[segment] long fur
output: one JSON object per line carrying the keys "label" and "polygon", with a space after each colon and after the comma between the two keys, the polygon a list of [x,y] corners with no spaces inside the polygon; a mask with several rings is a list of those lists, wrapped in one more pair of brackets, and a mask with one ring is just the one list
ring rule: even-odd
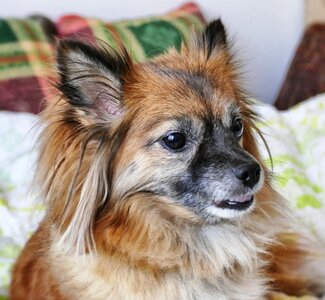
{"label": "long fur", "polygon": [[[288,228],[286,218],[287,210],[285,202],[272,186],[271,174],[262,162],[255,139],[255,134],[261,134],[255,124],[257,118],[249,99],[240,87],[222,23],[217,21],[209,25],[204,33],[194,38],[192,45],[178,53],[173,50],[152,62],[135,66],[124,48],[117,52],[102,46],[93,47],[74,41],[61,41],[58,52],[59,90],[61,95],[56,103],[50,103],[42,115],[44,128],[39,140],[39,156],[35,184],[47,207],[46,215],[38,230],[27,244],[14,269],[11,290],[11,299],[227,299],[265,299],[272,288],[271,281],[279,277],[278,268],[269,262],[278,258],[270,255],[272,247],[277,247],[276,234]],[[244,120],[245,132],[241,142],[242,148],[262,166],[265,181],[256,195],[255,206],[250,212],[235,219],[219,220],[212,224],[173,200],[171,196],[161,195],[161,187],[188,167],[188,161],[182,156],[177,160],[155,143],[156,137],[176,119],[184,115],[192,116],[195,121],[205,114],[216,114],[227,123],[227,108],[230,100],[236,104]],[[211,103],[202,100],[211,96]],[[146,145],[141,143],[146,136]]]}

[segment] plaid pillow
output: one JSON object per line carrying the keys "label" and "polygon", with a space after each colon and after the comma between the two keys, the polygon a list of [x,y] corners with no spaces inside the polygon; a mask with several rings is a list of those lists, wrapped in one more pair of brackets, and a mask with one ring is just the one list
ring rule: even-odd
{"label": "plaid pillow", "polygon": [[180,48],[182,40],[186,43],[188,42],[192,29],[201,30],[205,23],[198,6],[192,3],[187,3],[176,10],[163,16],[132,20],[121,21],[112,23],[106,23],[101,20],[83,17],[75,15],[67,15],[60,18],[57,23],[57,29],[59,37],[77,37],[85,39],[91,42],[97,38],[109,44],[114,47],[116,44],[114,36],[120,39],[122,42],[130,51],[134,60],[140,62],[157,55],[172,47]]}
{"label": "plaid pillow", "polygon": [[39,111],[42,99],[47,95],[49,62],[50,63],[53,51],[50,38],[43,29],[42,23],[39,18],[30,19],[0,19],[0,110],[21,111],[36,113]]}

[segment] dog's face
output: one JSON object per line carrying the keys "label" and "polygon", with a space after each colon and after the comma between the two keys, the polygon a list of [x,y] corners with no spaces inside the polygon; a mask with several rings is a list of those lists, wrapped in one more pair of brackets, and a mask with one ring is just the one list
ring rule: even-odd
{"label": "dog's face", "polygon": [[136,105],[128,133],[120,150],[120,160],[116,161],[115,188],[121,195],[138,192],[145,192],[160,197],[161,201],[165,201],[185,208],[208,223],[214,223],[224,219],[238,217],[250,211],[254,206],[254,195],[263,185],[263,172],[261,166],[253,156],[243,148],[244,131],[249,129],[245,113],[241,110],[240,102],[232,86],[224,92],[220,86],[223,80],[230,80],[230,78],[212,78],[208,73],[195,74],[178,66],[170,66],[159,63],[147,64],[132,81],[139,86],[125,93],[125,104]]}
{"label": "dog's face", "polygon": [[197,36],[189,47],[184,47],[180,53],[173,51],[151,62],[135,66],[123,48],[119,53],[102,48],[90,46],[79,41],[64,40],[59,43],[57,59],[60,77],[59,88],[63,94],[64,101],[59,102],[59,108],[56,113],[61,116],[52,123],[59,124],[52,134],[60,133],[61,138],[67,139],[61,147],[62,157],[53,156],[54,160],[61,160],[55,172],[56,176],[70,174],[65,187],[60,187],[68,202],[51,211],[68,217],[75,227],[82,227],[85,221],[89,226],[113,211],[121,213],[123,206],[128,213],[142,195],[153,209],[168,210],[169,215],[205,224],[214,224],[225,219],[235,219],[251,211],[255,204],[254,195],[262,188],[265,170],[260,163],[253,135],[255,115],[250,108],[249,101],[238,86],[235,67],[229,52],[225,30],[220,20],[210,23],[202,34]]}

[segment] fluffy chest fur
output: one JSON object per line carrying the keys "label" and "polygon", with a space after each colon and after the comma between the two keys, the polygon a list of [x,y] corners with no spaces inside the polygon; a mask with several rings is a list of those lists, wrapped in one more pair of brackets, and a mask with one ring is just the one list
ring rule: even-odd
{"label": "fluffy chest fur", "polygon": [[258,272],[262,265],[256,244],[252,237],[231,225],[219,227],[207,227],[193,234],[191,241],[183,240],[186,253],[181,253],[177,264],[172,268],[140,268],[127,264],[116,256],[106,257],[99,255],[63,255],[61,246],[53,244],[50,253],[51,268],[63,294],[72,299],[161,299],[205,299],[215,299],[234,300],[239,298],[245,300],[262,299],[266,289],[266,279]]}

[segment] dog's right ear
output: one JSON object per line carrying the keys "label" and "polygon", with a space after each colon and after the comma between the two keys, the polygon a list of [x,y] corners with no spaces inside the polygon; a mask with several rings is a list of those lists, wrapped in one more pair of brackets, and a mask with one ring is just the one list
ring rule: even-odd
{"label": "dog's right ear", "polygon": [[124,47],[119,52],[112,49],[105,45],[90,45],[78,40],[67,39],[59,41],[57,49],[57,66],[59,74],[59,79],[58,88],[64,95],[67,102],[77,109],[83,110],[87,115],[93,118],[99,119],[103,122],[109,121],[117,117],[123,113],[123,105],[121,101],[123,94],[123,77],[132,67],[132,62],[127,52]]}
{"label": "dog's right ear", "polygon": [[208,59],[212,56],[218,54],[222,50],[228,48],[227,34],[226,30],[220,18],[209,23],[201,34],[198,34],[194,40],[194,49],[206,54],[206,58]]}

